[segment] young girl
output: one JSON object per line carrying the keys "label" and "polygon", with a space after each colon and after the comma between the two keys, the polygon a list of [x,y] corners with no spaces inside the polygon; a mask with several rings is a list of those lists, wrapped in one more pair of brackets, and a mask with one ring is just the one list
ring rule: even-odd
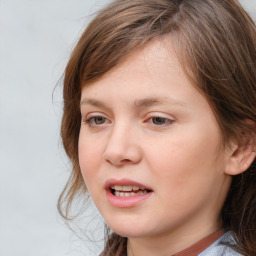
{"label": "young girl", "polygon": [[73,165],[71,176],[59,200],[59,211],[65,218],[69,219],[69,210],[74,199],[89,194],[111,230],[107,237],[106,245],[101,255],[156,256],[184,255],[217,256],[237,255],[256,256],[256,172],[255,168],[256,126],[256,26],[237,0],[115,0],[98,14],[85,30],[73,52],[65,71],[64,88],[64,111],[61,130],[64,148]]}

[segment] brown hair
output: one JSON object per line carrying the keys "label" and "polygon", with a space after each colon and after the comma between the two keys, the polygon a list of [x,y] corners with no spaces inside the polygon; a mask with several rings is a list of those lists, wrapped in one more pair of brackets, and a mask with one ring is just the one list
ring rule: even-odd
{"label": "brown hair", "polygon": [[[58,210],[64,218],[69,219],[69,211],[73,201],[77,196],[86,194],[86,188],[80,170],[78,159],[78,142],[81,119],[80,108],[80,101],[82,85],[97,79],[124,60],[133,50],[143,46],[153,38],[166,34],[170,34],[181,62],[187,75],[204,94],[215,112],[223,135],[223,140],[226,144],[232,139],[236,139],[242,146],[252,142],[255,151],[256,121],[256,33],[255,24],[241,6],[237,0],[115,0],[98,14],[86,29],[73,51],[65,71],[63,94],[64,100],[64,110],[61,129],[61,134],[65,150],[73,165],[73,169],[69,179],[58,201]],[[255,159],[249,169],[242,174],[234,176],[231,187],[222,211],[222,218],[224,229],[232,231],[237,242],[236,250],[247,256],[256,255],[256,163]],[[126,255],[126,239],[115,234],[111,234],[108,238],[105,249],[102,255]]]}

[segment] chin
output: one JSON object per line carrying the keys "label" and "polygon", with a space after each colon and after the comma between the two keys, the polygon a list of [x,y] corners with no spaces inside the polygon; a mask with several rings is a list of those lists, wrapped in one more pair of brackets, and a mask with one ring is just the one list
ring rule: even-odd
{"label": "chin", "polygon": [[101,213],[103,213],[102,215],[104,219],[107,224],[114,232],[123,237],[135,237],[133,238],[146,237],[152,235],[159,232],[159,225],[152,220],[152,218],[148,218],[148,216],[138,212],[131,209],[122,209],[119,211],[111,212],[106,214],[106,211]]}
{"label": "chin", "polygon": [[[118,224],[114,223],[116,224],[110,223],[109,227],[114,231],[114,232],[123,237],[128,237],[139,238],[149,236],[153,231],[149,229],[148,225],[138,225],[138,220],[135,224],[127,221],[126,223]],[[141,222],[140,224],[142,224]]]}
{"label": "chin", "polygon": [[141,232],[138,230],[134,231],[136,230],[131,230],[119,228],[115,229],[112,229],[115,233],[123,237],[136,238],[146,237],[145,236],[145,232],[141,231]]}

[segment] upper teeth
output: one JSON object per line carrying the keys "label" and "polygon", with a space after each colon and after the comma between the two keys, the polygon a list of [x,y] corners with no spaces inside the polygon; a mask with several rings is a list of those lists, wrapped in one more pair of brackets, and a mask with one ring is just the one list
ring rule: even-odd
{"label": "upper teeth", "polygon": [[145,190],[145,188],[136,186],[125,186],[113,185],[115,186],[111,186],[111,190],[112,189],[119,191],[132,191]]}

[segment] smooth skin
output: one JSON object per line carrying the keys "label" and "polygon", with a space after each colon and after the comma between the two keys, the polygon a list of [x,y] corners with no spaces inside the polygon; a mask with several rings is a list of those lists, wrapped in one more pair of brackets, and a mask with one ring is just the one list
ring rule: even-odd
{"label": "smooth skin", "polygon": [[[81,112],[82,118],[79,142],[79,158],[82,174],[91,197],[108,225],[117,233],[128,238],[128,256],[147,255],[169,256],[192,245],[201,239],[221,228],[220,212],[231,183],[231,177],[230,173],[235,174],[233,170],[237,162],[234,158],[235,144],[231,147],[223,147],[220,129],[212,109],[206,99],[191,83],[184,72],[173,49],[172,42],[169,37],[162,37],[151,42],[142,49],[136,50],[123,62],[98,80],[83,86],[81,100]],[[113,178],[118,180],[127,178],[145,185],[151,188],[153,192],[148,198],[134,207],[119,208],[111,205],[107,199],[104,186],[107,180]]]}

